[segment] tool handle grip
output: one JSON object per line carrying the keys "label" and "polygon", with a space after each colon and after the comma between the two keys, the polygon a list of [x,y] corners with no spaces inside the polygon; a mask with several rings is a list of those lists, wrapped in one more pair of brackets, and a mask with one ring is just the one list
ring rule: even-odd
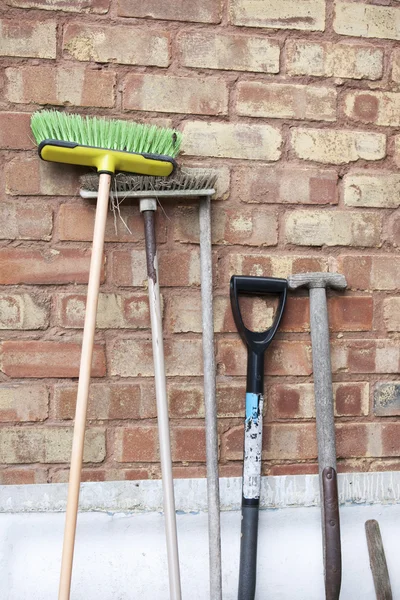
{"label": "tool handle grip", "polygon": [[238,600],[254,600],[255,595],[256,583],[257,551],[258,527],[258,521],[259,513],[258,506],[242,506],[241,542],[240,555],[239,585],[238,588]]}
{"label": "tool handle grip", "polygon": [[234,284],[238,293],[253,294],[261,295],[270,293],[275,294],[282,293],[287,287],[287,280],[285,279],[267,277],[245,276],[233,276]]}
{"label": "tool handle grip", "polygon": [[326,467],[322,473],[322,494],[324,521],[324,539],[325,547],[324,552],[325,582],[326,600],[338,600],[340,595],[342,567],[341,564],[341,542],[340,529],[339,506],[337,478],[337,474],[335,469],[331,467]]}
{"label": "tool handle grip", "polygon": [[[261,354],[268,348],[276,332],[282,317],[287,295],[287,280],[274,278],[238,276],[235,275],[231,277],[230,286],[230,295],[232,311],[236,326],[241,337],[245,344],[256,353]],[[241,293],[258,295],[273,294],[279,296],[279,302],[272,325],[264,331],[260,332],[249,330],[244,324],[240,309],[239,296]]]}

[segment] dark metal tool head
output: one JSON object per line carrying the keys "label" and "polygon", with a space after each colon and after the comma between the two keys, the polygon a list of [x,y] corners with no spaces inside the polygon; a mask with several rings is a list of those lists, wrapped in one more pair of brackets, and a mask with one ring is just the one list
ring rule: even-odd
{"label": "dark metal tool head", "polygon": [[344,290],[347,286],[347,282],[344,275],[336,273],[315,272],[317,273],[301,273],[289,276],[288,279],[288,285],[289,289],[293,290],[301,287],[305,287],[309,289],[314,288],[330,288],[340,290]]}

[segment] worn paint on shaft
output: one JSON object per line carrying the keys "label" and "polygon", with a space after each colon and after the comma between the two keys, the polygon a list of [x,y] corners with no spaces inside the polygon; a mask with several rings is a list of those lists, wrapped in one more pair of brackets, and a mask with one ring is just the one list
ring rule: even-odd
{"label": "worn paint on shaft", "polygon": [[246,393],[246,411],[243,472],[243,497],[246,499],[259,499],[261,486],[261,467],[262,445],[262,428],[263,396],[260,394]]}
{"label": "worn paint on shaft", "polygon": [[157,272],[155,267],[156,245],[155,222],[155,216],[154,211],[150,210],[144,210],[143,213],[145,232],[146,256],[147,272],[148,278],[152,280],[155,284],[157,281]]}

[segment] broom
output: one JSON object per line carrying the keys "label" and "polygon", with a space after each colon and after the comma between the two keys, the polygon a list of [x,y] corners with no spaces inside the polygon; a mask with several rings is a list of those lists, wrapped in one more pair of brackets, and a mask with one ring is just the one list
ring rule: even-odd
{"label": "broom", "polygon": [[[152,333],[160,454],[164,496],[164,508],[168,556],[172,555],[171,543],[176,535],[176,527],[173,494],[172,463],[170,445],[168,409],[164,363],[159,278],[154,221],[157,199],[200,198],[199,209],[201,282],[203,343],[204,389],[206,438],[207,490],[209,542],[210,599],[215,600],[222,600],[220,509],[218,467],[218,440],[216,398],[216,368],[215,363],[212,294],[211,204],[210,197],[214,195],[217,172],[212,169],[180,167],[169,177],[163,177],[118,173],[113,179],[110,197],[114,207],[118,210],[121,202],[127,198],[135,198],[139,200],[145,224],[145,241],[148,275],[148,286]],[[98,183],[98,174],[89,174],[81,178],[82,187],[80,193],[83,198],[96,198]],[[171,589],[171,600],[178,598]]]}
{"label": "broom", "polygon": [[70,471],[59,593],[59,600],[69,600],[82,466],[86,417],[92,358],[96,317],[101,271],[106,221],[109,197],[111,177],[116,171],[123,171],[158,176],[169,176],[176,166],[173,157],[179,152],[181,134],[173,130],[118,120],[109,120],[104,118],[90,117],[45,110],[32,114],[31,127],[37,143],[40,156],[43,160],[97,168],[99,175],[97,201],[82,347]]}

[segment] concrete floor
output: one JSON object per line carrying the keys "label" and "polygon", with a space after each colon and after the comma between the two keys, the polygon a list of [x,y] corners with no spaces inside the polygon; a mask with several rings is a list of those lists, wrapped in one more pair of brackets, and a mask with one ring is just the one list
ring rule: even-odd
{"label": "concrete floor", "polygon": [[[163,515],[158,512],[84,512],[79,515],[71,600],[168,600],[168,592]],[[293,508],[263,509],[260,514],[257,600],[320,600],[324,597],[322,568],[319,506],[297,506]],[[5,600],[56,600],[57,594],[64,516],[62,512],[2,512],[0,516],[0,599]],[[341,520],[343,563],[343,579],[341,600],[374,600],[375,596],[365,537],[364,524],[367,519],[376,518],[380,523],[395,600],[400,600],[400,573],[398,566],[400,543],[400,505],[395,501],[390,504],[381,504],[375,500],[374,504],[348,504],[341,507]],[[207,515],[204,511],[178,512],[178,522],[183,595],[183,600],[208,600],[208,558]],[[236,510],[222,512],[223,568],[224,600],[236,600],[240,529],[240,512]],[[8,485],[7,494],[13,493]]]}

